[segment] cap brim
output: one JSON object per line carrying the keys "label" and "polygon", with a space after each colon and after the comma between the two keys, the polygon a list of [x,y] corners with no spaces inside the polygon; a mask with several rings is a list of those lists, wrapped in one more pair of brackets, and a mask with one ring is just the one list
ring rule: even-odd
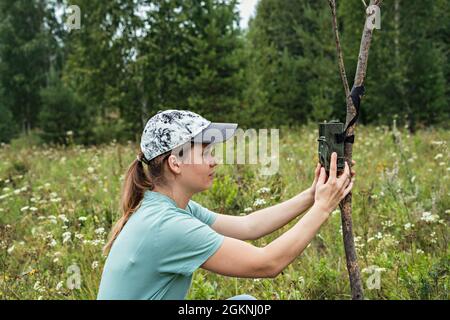
{"label": "cap brim", "polygon": [[238,125],[237,123],[223,123],[211,122],[209,126],[207,127],[194,137],[190,140],[197,143],[220,143],[225,141],[234,136],[237,129]]}

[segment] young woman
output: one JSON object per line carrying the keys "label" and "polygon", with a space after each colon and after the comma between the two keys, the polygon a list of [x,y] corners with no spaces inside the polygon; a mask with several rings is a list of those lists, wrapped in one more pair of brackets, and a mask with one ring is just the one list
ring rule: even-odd
{"label": "young woman", "polygon": [[[109,253],[104,267],[97,299],[184,299],[190,287],[193,272],[199,267],[226,276],[250,278],[274,278],[296,258],[300,255],[338,204],[352,189],[354,172],[346,165],[344,173],[337,178],[336,153],[332,155],[329,177],[319,163],[315,171],[315,178],[310,188],[284,202],[245,216],[236,216],[219,214],[209,210],[191,199],[193,195],[208,189],[212,185],[216,163],[211,151],[212,144],[225,141],[234,135],[238,124],[222,123],[212,123],[194,112],[182,110],[167,110],[158,113],[148,121],[141,138],[141,151],[129,168],[124,181],[121,204],[123,214],[112,230],[109,241],[105,247],[105,253]],[[307,213],[290,229],[265,247],[256,247],[246,241],[260,238],[282,227],[308,209]],[[256,299],[251,296],[241,295],[231,299]]]}

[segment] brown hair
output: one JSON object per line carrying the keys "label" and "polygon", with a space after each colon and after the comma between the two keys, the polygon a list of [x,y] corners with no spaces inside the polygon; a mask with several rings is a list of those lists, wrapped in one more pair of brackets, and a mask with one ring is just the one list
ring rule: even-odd
{"label": "brown hair", "polygon": [[107,254],[110,250],[115,240],[131,216],[138,208],[144,196],[145,191],[154,189],[155,183],[160,184],[165,184],[166,182],[164,175],[164,164],[167,158],[171,155],[171,150],[149,161],[147,165],[147,171],[144,166],[145,157],[141,150],[136,158],[129,166],[123,183],[121,195],[120,206],[122,213],[122,215],[113,227],[110,234],[109,239],[103,249],[103,253]]}
{"label": "brown hair", "polygon": [[[103,253],[108,254],[112,246],[117,237],[131,216],[138,208],[144,196],[145,191],[154,189],[155,184],[162,185],[166,185],[167,182],[164,176],[164,164],[168,158],[172,153],[180,158],[184,157],[182,145],[161,155],[147,162],[143,153],[140,151],[137,157],[130,165],[127,171],[122,188],[120,204],[122,215],[113,227],[110,233],[109,239],[103,248]],[[190,142],[191,149],[194,144],[194,142]],[[144,160],[146,164],[147,169],[144,167]]]}

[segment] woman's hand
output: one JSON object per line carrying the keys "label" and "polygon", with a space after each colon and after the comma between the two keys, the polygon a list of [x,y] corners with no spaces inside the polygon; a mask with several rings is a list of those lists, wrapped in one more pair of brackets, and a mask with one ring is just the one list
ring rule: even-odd
{"label": "woman's hand", "polygon": [[333,151],[331,158],[330,171],[328,179],[324,168],[320,168],[320,172],[319,177],[316,183],[315,200],[314,205],[320,207],[324,212],[330,213],[337,207],[339,203],[351,190],[353,186],[354,178],[351,176],[348,164],[345,161],[345,167],[343,173],[337,178],[337,154]]}
{"label": "woman's hand", "polygon": [[[307,189],[312,199],[315,199],[315,195],[317,182],[319,178],[321,169],[321,165],[319,161],[317,164],[315,169],[314,180],[310,188]],[[357,173],[353,170],[353,166],[354,166],[356,162],[353,159],[352,162],[352,169],[350,170],[353,181],[356,174]]]}

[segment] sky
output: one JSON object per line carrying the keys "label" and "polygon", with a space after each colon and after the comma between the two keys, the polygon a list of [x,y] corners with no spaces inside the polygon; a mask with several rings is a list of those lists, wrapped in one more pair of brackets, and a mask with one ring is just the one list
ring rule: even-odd
{"label": "sky", "polygon": [[259,0],[241,0],[239,5],[239,9],[241,18],[240,23],[241,28],[247,28],[248,24],[248,19],[249,21],[250,16],[254,16],[256,5],[258,1]]}

